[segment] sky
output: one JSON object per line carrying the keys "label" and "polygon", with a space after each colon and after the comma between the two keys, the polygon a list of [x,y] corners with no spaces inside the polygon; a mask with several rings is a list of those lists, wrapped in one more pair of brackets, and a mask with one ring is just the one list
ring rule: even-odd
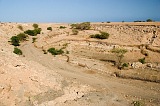
{"label": "sky", "polygon": [[156,21],[160,21],[160,0],[0,0],[0,21],[3,22],[64,22],[68,23],[73,22],[105,22],[109,21],[113,22],[122,21],[128,21],[145,20],[150,18],[151,19]]}

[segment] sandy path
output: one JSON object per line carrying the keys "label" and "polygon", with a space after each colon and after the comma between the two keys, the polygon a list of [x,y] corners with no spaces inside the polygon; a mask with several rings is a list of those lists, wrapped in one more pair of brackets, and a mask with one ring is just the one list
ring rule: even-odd
{"label": "sandy path", "polygon": [[[159,98],[160,92],[149,89],[151,88],[145,89],[140,87],[142,85],[139,85],[139,87],[129,84],[121,82],[114,78],[113,79],[110,77],[103,77],[97,74],[87,74],[83,72],[85,69],[78,66],[75,66],[66,62],[63,60],[58,59],[54,57],[49,54],[43,54],[43,52],[39,49],[35,48],[31,42],[31,38],[30,41],[26,42],[21,48],[25,56],[25,58],[29,60],[29,61],[33,61],[37,62],[50,69],[57,72],[67,79],[81,81],[79,82],[84,83],[92,86],[99,90],[107,95],[113,95],[109,97],[110,101],[116,104],[117,101],[120,102],[118,100],[122,100],[125,98],[121,96],[130,95],[130,97],[146,99],[146,100],[150,100],[151,99],[160,102],[160,96]],[[123,101],[123,105],[124,105],[124,101]],[[126,105],[128,104],[126,103],[125,103]]]}

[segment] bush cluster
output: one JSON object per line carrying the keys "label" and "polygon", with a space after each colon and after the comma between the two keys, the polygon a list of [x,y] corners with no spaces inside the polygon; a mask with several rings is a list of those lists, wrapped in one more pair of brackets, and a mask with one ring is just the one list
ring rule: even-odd
{"label": "bush cluster", "polygon": [[49,50],[48,48],[48,52],[52,54],[52,55],[56,55],[63,54],[65,52],[61,49],[59,49],[59,50],[54,48],[50,48]]}
{"label": "bush cluster", "polygon": [[18,37],[20,41],[27,41],[25,40],[29,37],[24,33],[21,33],[16,36]]}
{"label": "bush cluster", "polygon": [[52,27],[49,27],[46,29],[52,31]]}
{"label": "bush cluster", "polygon": [[20,41],[24,41],[29,37],[23,33],[21,33],[16,36],[13,36],[9,39],[11,39],[11,44],[15,46],[19,46],[20,44],[19,45]]}
{"label": "bush cluster", "polygon": [[76,24],[72,24],[71,27],[75,29],[85,30],[89,30],[91,27],[90,22],[82,22],[84,23]]}
{"label": "bush cluster", "polygon": [[16,48],[15,47],[13,53],[17,54],[18,55],[22,55],[22,51],[20,49]]}
{"label": "bush cluster", "polygon": [[63,26],[60,26],[60,29],[65,29],[67,27]]}
{"label": "bush cluster", "polygon": [[36,35],[41,33],[41,28],[37,28],[33,30],[28,30],[24,31],[24,33],[32,36],[36,36]]}
{"label": "bush cluster", "polygon": [[104,32],[100,32],[100,34],[90,35],[91,38],[104,39],[108,39],[109,37],[109,33]]}

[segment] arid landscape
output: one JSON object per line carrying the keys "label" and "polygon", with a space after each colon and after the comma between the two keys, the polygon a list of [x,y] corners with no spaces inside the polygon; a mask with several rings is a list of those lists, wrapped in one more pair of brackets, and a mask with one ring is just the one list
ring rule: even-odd
{"label": "arid landscape", "polygon": [[[160,22],[106,22],[70,24],[62,23],[1,23],[0,24],[0,106],[160,106]],[[25,35],[26,39],[20,39],[20,34]],[[22,51],[20,52],[16,53],[15,48]],[[19,37],[18,39],[12,39],[13,36]],[[19,45],[14,44],[17,41]]]}

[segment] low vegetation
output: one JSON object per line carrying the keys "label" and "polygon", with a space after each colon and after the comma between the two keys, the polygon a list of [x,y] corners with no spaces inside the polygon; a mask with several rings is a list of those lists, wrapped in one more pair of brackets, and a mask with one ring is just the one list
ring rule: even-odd
{"label": "low vegetation", "polygon": [[128,67],[128,63],[123,63],[122,66],[122,68]]}
{"label": "low vegetation", "polygon": [[143,64],[145,64],[145,58],[144,58],[137,60]]}
{"label": "low vegetation", "polygon": [[79,33],[77,29],[72,29],[72,33],[73,35],[77,35]]}
{"label": "low vegetation", "polygon": [[13,53],[17,54],[18,55],[22,55],[22,51],[19,49],[15,47]]}
{"label": "low vegetation", "polygon": [[40,34],[42,29],[40,28],[38,28],[38,24],[34,24],[32,25],[34,28],[34,30],[28,30],[24,31],[24,33],[29,35],[32,36],[37,36],[35,35]]}
{"label": "low vegetation", "polygon": [[145,104],[140,101],[134,101],[132,102],[133,106],[145,106],[143,105]]}
{"label": "low vegetation", "polygon": [[11,44],[15,46],[20,46],[20,41],[26,41],[28,37],[26,34],[22,33],[21,33],[16,36],[12,36],[10,40],[11,40]]}
{"label": "low vegetation", "polygon": [[26,41],[28,37],[25,33],[21,33],[16,36],[18,37],[20,41]]}
{"label": "low vegetation", "polygon": [[22,32],[23,31],[23,27],[20,25],[18,25],[18,30],[19,28]]}
{"label": "low vegetation", "polygon": [[79,23],[75,24],[73,24],[71,25],[72,29],[87,30],[89,30],[91,27],[90,22],[85,22],[81,23],[77,24]]}
{"label": "low vegetation", "polygon": [[49,27],[46,29],[52,31],[52,27]]}
{"label": "low vegetation", "polygon": [[38,38],[32,38],[32,43],[36,42],[36,39]]}
{"label": "low vegetation", "polygon": [[24,33],[32,36],[36,36],[36,35],[41,33],[41,28],[37,28],[33,30],[28,30],[24,31]]}
{"label": "low vegetation", "polygon": [[60,26],[60,29],[65,29],[67,27],[63,26]]}
{"label": "low vegetation", "polygon": [[35,24],[31,25],[35,28],[33,29],[37,29],[38,28],[38,24],[33,23]]}
{"label": "low vegetation", "polygon": [[104,39],[108,39],[109,37],[109,33],[104,32],[100,32],[100,34],[98,34],[90,35],[91,38]]}
{"label": "low vegetation", "polygon": [[15,46],[19,46],[20,44],[19,45],[20,41],[18,37],[19,36],[12,36],[11,39],[11,44]]}
{"label": "low vegetation", "polygon": [[53,55],[59,55],[64,53],[65,52],[61,49],[50,48],[49,50],[48,48],[48,52],[52,54]]}

